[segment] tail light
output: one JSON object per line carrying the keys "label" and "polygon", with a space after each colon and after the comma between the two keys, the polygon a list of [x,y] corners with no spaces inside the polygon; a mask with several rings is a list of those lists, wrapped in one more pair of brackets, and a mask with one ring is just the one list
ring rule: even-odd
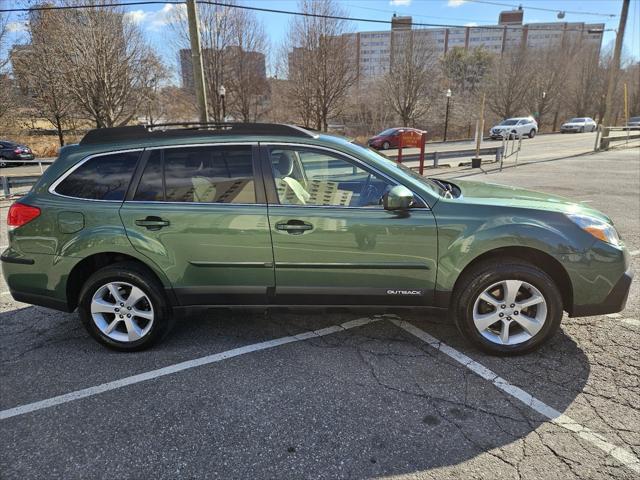
{"label": "tail light", "polygon": [[11,230],[24,225],[41,215],[40,208],[17,202],[12,204],[9,210],[7,218],[7,224],[10,230]]}
{"label": "tail light", "polygon": [[16,154],[22,153],[22,150],[20,148],[16,148],[14,151],[14,153],[18,153]]}

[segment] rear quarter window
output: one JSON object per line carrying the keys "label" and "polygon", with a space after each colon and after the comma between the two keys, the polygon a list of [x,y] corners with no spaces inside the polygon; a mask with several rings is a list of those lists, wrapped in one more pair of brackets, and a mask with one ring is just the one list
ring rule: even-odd
{"label": "rear quarter window", "polygon": [[54,192],[61,195],[82,199],[119,201],[123,200],[136,165],[140,152],[123,152],[97,156],[90,159],[74,170],[55,187]]}

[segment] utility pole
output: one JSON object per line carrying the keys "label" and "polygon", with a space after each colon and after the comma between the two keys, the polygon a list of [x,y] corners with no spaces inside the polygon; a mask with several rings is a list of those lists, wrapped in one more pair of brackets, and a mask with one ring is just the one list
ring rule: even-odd
{"label": "utility pole", "polygon": [[[614,53],[608,76],[605,103],[605,113],[603,117],[602,123],[604,127],[610,126],[612,113],[612,104],[615,84],[615,80],[620,68],[620,60],[623,40],[627,19],[630,0],[623,0],[622,8],[619,25],[616,38]],[[608,133],[603,133],[603,136],[608,136]]]}
{"label": "utility pole", "polygon": [[207,104],[207,98],[205,86],[203,62],[201,49],[199,21],[197,9],[196,0],[187,0],[187,10],[191,50],[191,54],[196,98],[199,110],[200,122],[207,123],[209,119]]}

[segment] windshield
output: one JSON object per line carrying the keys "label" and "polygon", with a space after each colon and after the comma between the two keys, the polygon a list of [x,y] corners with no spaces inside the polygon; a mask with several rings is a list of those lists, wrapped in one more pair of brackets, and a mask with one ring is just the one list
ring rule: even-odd
{"label": "windshield", "polygon": [[507,126],[516,125],[518,122],[518,120],[506,120],[499,124],[502,125]]}
{"label": "windshield", "polygon": [[426,187],[435,194],[439,196],[445,196],[446,190],[439,185],[434,181],[428,178],[422,176],[413,170],[402,164],[398,163],[379,153],[375,150],[364,146],[354,142],[352,142],[361,152],[361,153],[375,162],[382,163],[386,166],[395,168],[401,171],[403,174],[421,185]]}
{"label": "windshield", "polygon": [[395,128],[392,128],[385,130],[377,135],[378,136],[383,136],[390,135],[394,133],[395,133],[396,129]]}
{"label": "windshield", "polygon": [[574,118],[568,121],[570,122],[567,123],[581,123],[585,122],[585,119],[583,118]]}

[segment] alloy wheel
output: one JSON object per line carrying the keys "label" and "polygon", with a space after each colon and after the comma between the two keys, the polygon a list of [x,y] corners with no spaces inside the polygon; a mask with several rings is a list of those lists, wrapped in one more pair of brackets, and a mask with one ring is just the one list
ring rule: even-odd
{"label": "alloy wheel", "polygon": [[111,339],[120,342],[134,342],[140,340],[150,332],[154,319],[154,312],[152,304],[148,296],[139,288],[129,283],[123,282],[109,282],[96,290],[91,301],[91,316],[95,324],[102,333]]}
{"label": "alloy wheel", "polygon": [[534,286],[527,282],[520,280],[504,280],[487,287],[477,298],[473,307],[473,321],[476,328],[483,337],[493,343],[501,345],[518,345],[531,339],[541,330],[547,319],[547,303],[541,292]]}

